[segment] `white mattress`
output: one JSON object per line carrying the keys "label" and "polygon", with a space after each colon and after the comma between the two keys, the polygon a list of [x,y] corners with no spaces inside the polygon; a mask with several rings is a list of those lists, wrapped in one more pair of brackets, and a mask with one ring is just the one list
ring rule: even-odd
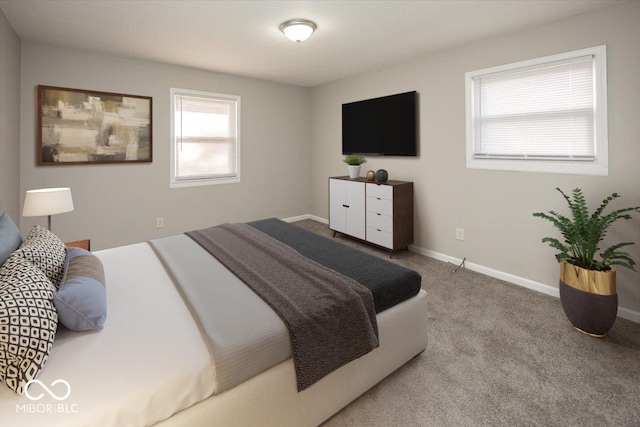
{"label": "white mattress", "polygon": [[425,349],[427,342],[427,293],[421,290],[418,295],[386,310],[378,315],[380,347],[340,368],[302,392],[297,393],[294,365],[291,358],[227,391],[210,397],[164,421],[160,422],[156,427],[210,427],[214,426],[253,427],[314,427],[327,419]]}
{"label": "white mattress", "polygon": [[[60,329],[47,364],[38,378],[48,387],[59,378],[69,383],[71,393],[65,400],[58,401],[35,383],[30,388],[32,397],[44,393],[42,399],[34,401],[25,396],[19,396],[0,384],[0,426],[121,426],[148,425],[161,420],[210,396],[213,391],[214,375],[209,352],[192,317],[153,251],[146,242],[94,253],[103,261],[106,273],[108,314],[104,329],[98,332],[79,333]],[[49,388],[56,396],[63,396],[67,390],[63,383]]]}

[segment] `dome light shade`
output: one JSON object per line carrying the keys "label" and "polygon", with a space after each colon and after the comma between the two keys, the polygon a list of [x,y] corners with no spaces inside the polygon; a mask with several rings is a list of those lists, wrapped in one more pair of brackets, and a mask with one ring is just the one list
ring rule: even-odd
{"label": "dome light shade", "polygon": [[279,28],[285,35],[289,39],[298,43],[304,41],[310,37],[317,27],[315,23],[309,20],[303,19],[293,19],[285,22],[281,24]]}

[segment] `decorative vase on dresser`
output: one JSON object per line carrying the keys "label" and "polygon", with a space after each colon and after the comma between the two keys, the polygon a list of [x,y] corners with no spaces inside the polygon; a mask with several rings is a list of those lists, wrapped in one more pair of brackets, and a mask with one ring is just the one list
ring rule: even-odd
{"label": "decorative vase on dresser", "polygon": [[359,177],[360,173],[361,166],[359,165],[348,165],[349,178],[354,179]]}

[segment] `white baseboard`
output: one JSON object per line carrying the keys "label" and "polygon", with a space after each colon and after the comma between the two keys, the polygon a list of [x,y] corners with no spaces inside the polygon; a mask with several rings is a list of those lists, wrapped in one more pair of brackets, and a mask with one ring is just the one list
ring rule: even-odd
{"label": "white baseboard", "polygon": [[314,215],[308,214],[298,216],[294,217],[285,218],[281,219],[286,222],[292,222],[304,220],[309,219],[325,224],[328,224],[328,220]]}
{"label": "white baseboard", "polygon": [[[540,292],[554,297],[559,298],[559,289],[545,284],[477,264],[471,262],[465,261],[465,268],[492,277],[520,286]],[[457,266],[461,264],[463,260],[454,257],[413,245],[409,245],[409,250],[441,261],[448,262]],[[618,317],[627,319],[640,324],[640,312],[618,306]],[[306,214],[299,216],[284,219],[282,221],[291,222],[309,219],[322,223],[328,224],[328,220],[311,214]]]}
{"label": "white baseboard", "polygon": [[[545,284],[490,268],[477,264],[469,262],[465,260],[464,264],[467,269],[517,285],[543,293],[554,297],[559,298],[559,289]],[[448,262],[457,266],[461,264],[463,260],[413,245],[409,245],[409,250],[441,261]],[[640,323],[640,312],[618,306],[618,317],[624,318],[632,321],[636,323]]]}
{"label": "white baseboard", "polygon": [[640,323],[640,312],[625,308],[621,307],[618,307],[618,317],[624,318],[634,322],[636,323]]}
{"label": "white baseboard", "polygon": [[309,214],[304,214],[306,215],[301,215],[293,217],[285,218],[280,219],[285,222],[294,222],[309,219],[311,219],[311,215]]}
{"label": "white baseboard", "polygon": [[[555,297],[559,298],[559,289],[554,287],[517,276],[470,262],[465,260],[464,266],[468,269],[477,272],[502,280]],[[410,245],[409,249],[414,252],[442,261],[456,265],[460,265],[463,260],[446,255],[433,251],[424,249],[414,245]]]}

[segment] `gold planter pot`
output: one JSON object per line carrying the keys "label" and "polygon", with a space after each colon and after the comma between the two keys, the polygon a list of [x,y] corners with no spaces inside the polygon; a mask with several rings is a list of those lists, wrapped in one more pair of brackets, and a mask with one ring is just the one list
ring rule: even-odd
{"label": "gold planter pot", "polygon": [[588,270],[563,261],[560,265],[560,295],[563,308],[567,317],[575,329],[591,336],[602,337],[609,331],[615,322],[617,315],[618,299],[616,289],[616,270],[602,271]]}

